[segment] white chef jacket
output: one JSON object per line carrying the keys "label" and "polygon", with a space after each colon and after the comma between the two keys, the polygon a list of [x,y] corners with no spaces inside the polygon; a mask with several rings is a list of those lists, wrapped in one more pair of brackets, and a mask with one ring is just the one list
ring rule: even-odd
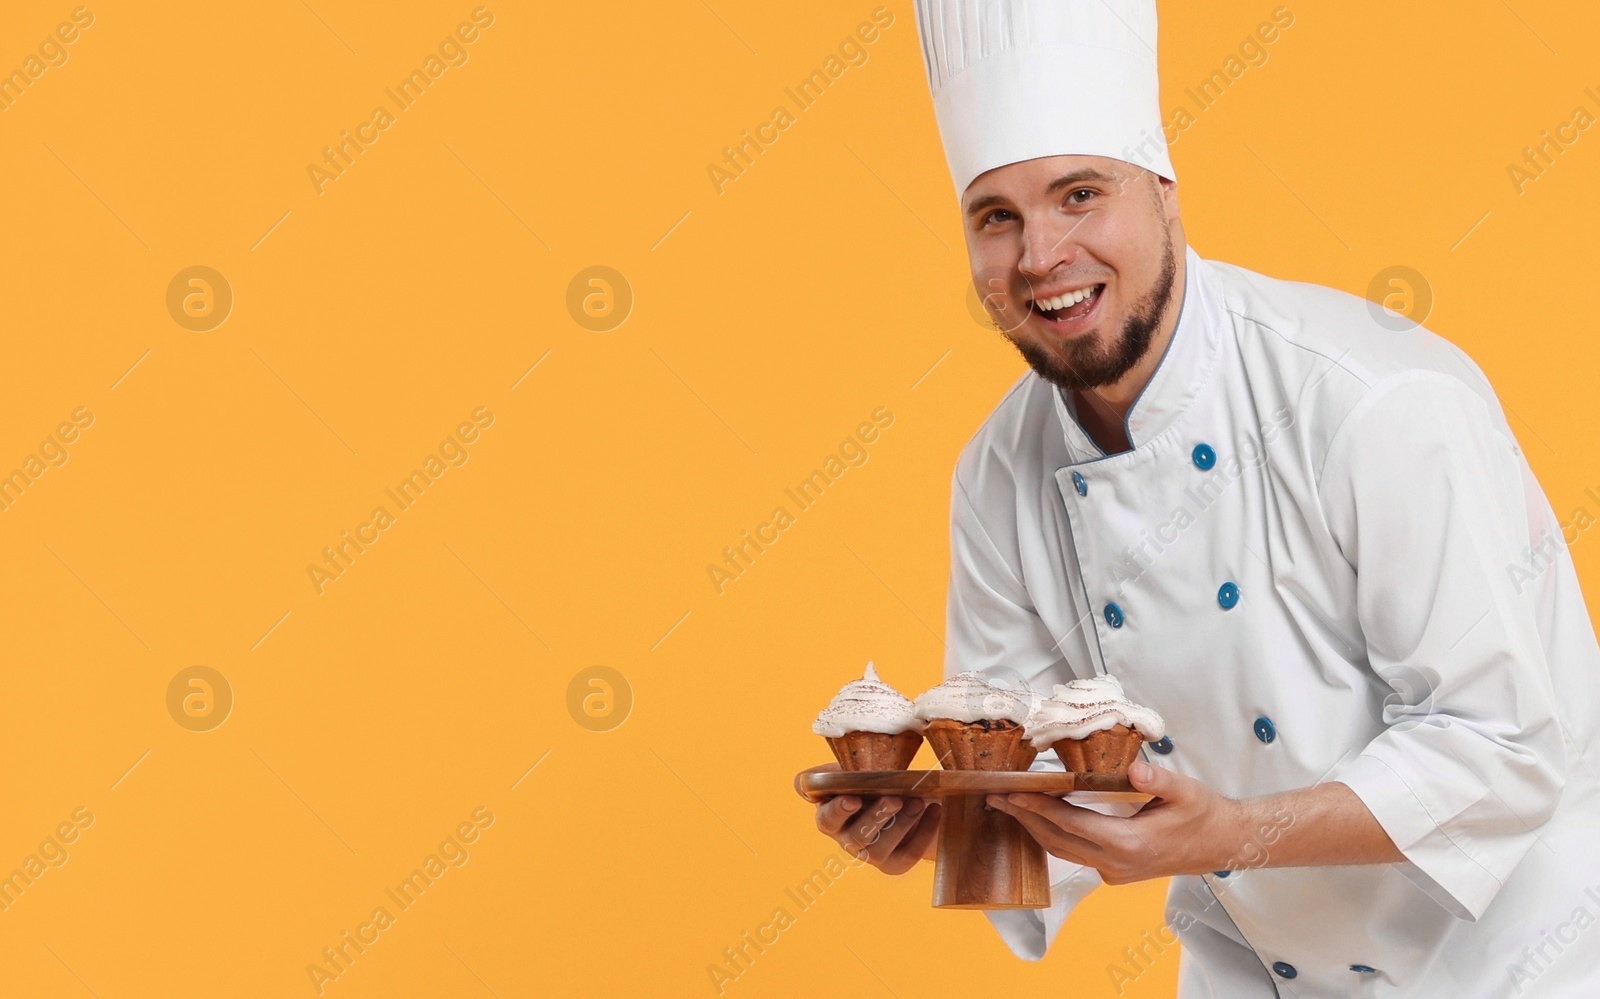
{"label": "white chef jacket", "polygon": [[[1399,996],[1450,999],[1600,997],[1600,652],[1558,522],[1479,367],[1454,346],[1344,293],[1202,259],[1190,247],[1179,322],[1157,370],[1125,418],[1132,451],[1106,456],[1078,425],[1065,394],[1031,372],[1016,383],[961,454],[954,476],[946,675],[969,669],[1023,677],[1035,690],[1102,671],[1118,676],[1130,698],[1163,714],[1168,738],[1145,746],[1144,759],[1198,779],[1226,796],[1251,797],[1338,780],[1354,790],[1407,859],[1404,863],[1339,867],[1259,868],[1171,879],[1165,921],[1181,941],[1180,998]],[[1076,903],[1101,882],[1095,871],[1051,857],[1052,907],[987,913],[1012,952],[1040,960]],[[1157,925],[1156,936],[1131,938],[1125,979],[1161,957],[1148,940],[1172,935]],[[1061,768],[1050,753],[1034,769]]]}

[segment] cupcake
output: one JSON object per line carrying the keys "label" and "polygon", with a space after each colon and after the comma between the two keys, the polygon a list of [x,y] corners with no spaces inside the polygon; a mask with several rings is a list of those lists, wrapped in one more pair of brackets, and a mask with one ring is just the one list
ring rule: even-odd
{"label": "cupcake", "polygon": [[1143,741],[1159,741],[1165,734],[1164,721],[1156,711],[1128,700],[1119,681],[1106,673],[1087,679],[1077,679],[1053,687],[1052,696],[1041,701],[1027,721],[1027,731],[1031,744],[1037,750],[1054,749],[1068,771],[1101,774],[1125,774],[1131,762],[1137,758]]}
{"label": "cupcake", "polygon": [[863,678],[846,684],[819,715],[813,725],[813,732],[825,738],[844,771],[906,770],[922,744],[924,723],[915,715],[913,702],[879,679],[873,664],[869,661]]}
{"label": "cupcake", "polygon": [[957,675],[920,695],[915,701],[916,715],[928,723],[924,734],[943,768],[955,770],[1027,771],[1038,751],[1025,737],[1024,724],[1037,697],[1030,691],[1019,692],[995,685],[980,671],[968,671]]}

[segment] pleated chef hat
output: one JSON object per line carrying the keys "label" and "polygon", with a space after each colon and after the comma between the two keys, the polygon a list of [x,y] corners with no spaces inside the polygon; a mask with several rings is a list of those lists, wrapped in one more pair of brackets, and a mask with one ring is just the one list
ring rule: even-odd
{"label": "pleated chef hat", "polygon": [[1156,53],[1156,6],[1154,0],[915,0],[915,11],[936,118],[959,199],[978,175],[1002,165],[1052,155],[1096,155],[1123,160],[1176,180],[1162,129]]}

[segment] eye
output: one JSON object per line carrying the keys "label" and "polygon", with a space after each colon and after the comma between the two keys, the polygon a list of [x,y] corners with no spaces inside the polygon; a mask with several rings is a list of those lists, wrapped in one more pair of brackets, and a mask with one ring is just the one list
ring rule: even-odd
{"label": "eye", "polygon": [[[1092,199],[1096,192],[1089,188],[1078,188],[1071,191],[1068,196],[1069,202],[1075,204],[1082,204]],[[1089,197],[1079,198],[1077,195],[1086,195]]]}
{"label": "eye", "polygon": [[[1010,218],[1014,218],[1013,214],[1007,209],[995,209],[983,217],[982,224],[987,225],[992,222],[999,222],[1006,221]],[[1005,218],[1000,218],[1000,216],[1005,216]]]}

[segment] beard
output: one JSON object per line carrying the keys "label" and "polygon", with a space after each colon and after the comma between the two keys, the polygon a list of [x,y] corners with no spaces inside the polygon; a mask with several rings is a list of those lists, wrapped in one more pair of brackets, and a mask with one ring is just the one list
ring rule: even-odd
{"label": "beard", "polygon": [[1107,343],[1100,329],[1062,345],[1060,353],[1008,333],[1004,334],[1039,376],[1063,389],[1081,391],[1115,383],[1134,367],[1149,349],[1154,333],[1171,301],[1176,272],[1175,256],[1170,239],[1163,239],[1164,251],[1161,269],[1151,290],[1135,303],[1121,330],[1121,335]]}

